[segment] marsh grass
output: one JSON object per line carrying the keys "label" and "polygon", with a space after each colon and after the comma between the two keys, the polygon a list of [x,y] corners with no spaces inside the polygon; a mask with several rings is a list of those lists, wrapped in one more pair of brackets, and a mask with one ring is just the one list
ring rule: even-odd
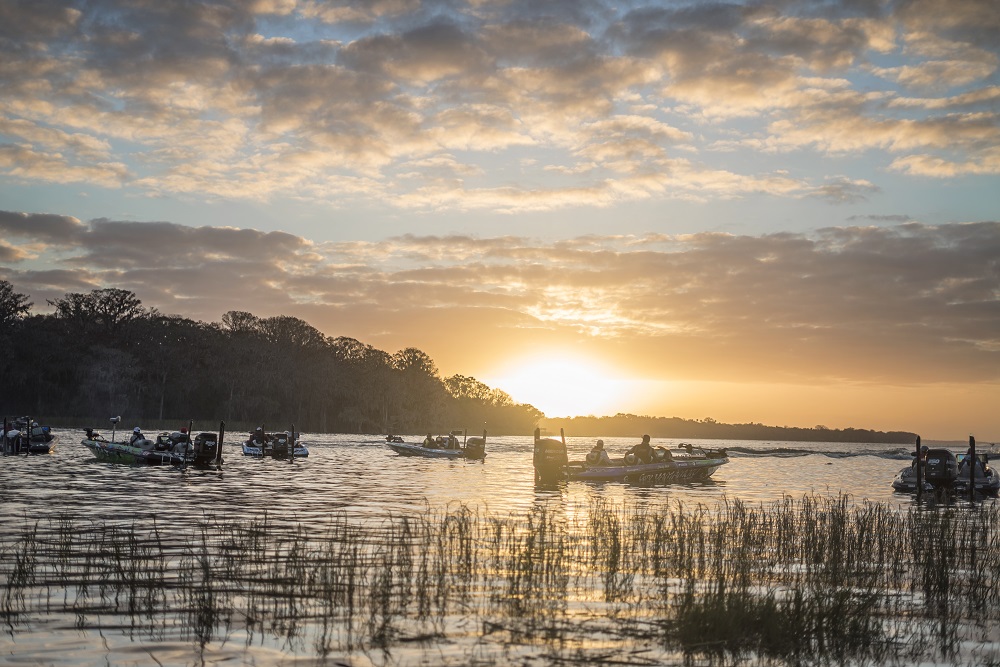
{"label": "marsh grass", "polygon": [[453,656],[456,663],[487,662],[512,652],[539,656],[552,662],[654,664],[672,660],[703,664],[901,664],[916,660],[955,664],[999,662],[1000,648],[987,635],[1000,619],[1000,509],[973,505],[903,510],[882,504],[850,502],[848,498],[805,497],[756,506],[730,499],[712,507],[675,504],[655,511],[596,500],[585,508],[536,508],[524,516],[496,516],[461,505],[359,523],[334,515],[321,529],[268,516],[242,521],[206,519],[180,527],[151,522],[115,523],[63,517],[24,522],[17,534],[0,536],[0,616],[12,636],[39,615],[72,614],[79,629],[119,627],[130,636],[183,639],[203,649],[213,643],[266,641],[320,655],[363,652],[389,664],[401,648],[421,647]]}

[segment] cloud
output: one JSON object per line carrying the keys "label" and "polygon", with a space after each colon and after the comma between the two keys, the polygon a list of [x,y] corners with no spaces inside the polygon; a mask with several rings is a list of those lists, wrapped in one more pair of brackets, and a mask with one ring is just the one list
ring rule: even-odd
{"label": "cloud", "polygon": [[43,244],[62,244],[71,245],[76,243],[81,234],[85,233],[88,227],[78,219],[68,216],[48,214],[35,214],[7,211],[0,211],[0,230],[5,238],[16,237]]}
{"label": "cloud", "polygon": [[1000,173],[1000,149],[992,148],[977,155],[973,158],[960,162],[926,154],[911,155],[896,159],[890,165],[890,169],[914,175],[945,178],[967,175],[990,175]]}
{"label": "cloud", "polygon": [[835,204],[848,203],[855,203],[868,200],[868,195],[880,192],[879,188],[868,181],[861,179],[850,179],[846,177],[838,177],[827,183],[814,189],[810,196],[817,197]]}
{"label": "cloud", "polygon": [[[993,152],[1000,143],[996,110],[996,10],[987,0],[950,3],[945,17],[935,3],[637,3],[425,2],[386,0],[368,3],[265,0],[249,3],[134,3],[111,0],[68,9],[44,3],[7,3],[1,33],[5,56],[0,66],[0,178],[12,183],[76,183],[150,197],[181,195],[201,201],[294,198],[336,207],[376,200],[401,210],[536,211],[607,205],[611,202],[744,196],[803,197],[844,170],[818,175],[792,165],[785,181],[756,164],[753,150],[863,156],[883,167],[913,177],[997,173]],[[745,158],[720,164],[705,155],[723,150]]]}
{"label": "cloud", "polygon": [[[469,339],[457,334],[475,327],[475,347],[494,346],[497,354],[525,349],[541,340],[596,347],[649,375],[733,381],[972,382],[1000,380],[1000,221],[931,226],[912,222],[883,227],[853,226],[825,228],[810,234],[731,235],[722,233],[586,236],[550,244],[526,237],[401,236],[374,242],[316,243],[296,235],[240,229],[102,220],[80,223],[74,219],[5,212],[0,217],[4,232],[15,231],[57,270],[39,271],[6,252],[4,262],[19,264],[4,275],[39,304],[64,293],[108,286],[134,290],[148,307],[215,322],[228,310],[247,310],[261,316],[282,314],[302,317],[331,336],[346,335],[390,350],[417,345],[449,367],[462,354],[471,355]],[[60,238],[58,254],[46,244]]]}

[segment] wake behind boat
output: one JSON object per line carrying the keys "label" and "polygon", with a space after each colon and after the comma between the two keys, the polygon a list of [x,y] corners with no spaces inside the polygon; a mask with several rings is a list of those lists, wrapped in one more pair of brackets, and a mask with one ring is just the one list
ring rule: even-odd
{"label": "wake behind boat", "polygon": [[92,428],[85,429],[86,437],[80,442],[89,449],[99,461],[130,464],[163,465],[209,465],[222,463],[221,452],[224,424],[220,423],[220,433],[202,432],[192,439],[187,429],[171,432],[162,432],[151,439],[144,436],[139,428],[133,429],[133,433],[129,440],[116,441],[115,428],[121,417],[113,417],[111,441]]}
{"label": "wake behind boat", "polygon": [[[485,458],[486,433],[484,429],[482,437],[466,437],[464,431],[452,431],[446,436],[432,437],[429,433],[421,444],[404,443],[398,436],[387,436],[387,446],[401,456],[412,456],[428,458],[436,458],[481,460]],[[463,435],[463,442],[459,443],[457,435]]]}
{"label": "wake behind boat", "polygon": [[[564,434],[561,440],[540,437],[540,430],[535,430],[533,460],[537,480],[565,479],[587,481],[614,481],[645,484],[685,483],[706,481],[720,467],[729,461],[725,449],[704,449],[686,445],[681,449],[669,450],[663,447],[651,447],[648,436],[644,436],[643,442],[621,458],[612,458],[599,454],[603,449],[603,441],[598,441],[598,446],[582,461],[570,461],[567,454]],[[645,445],[649,452],[642,452]]]}

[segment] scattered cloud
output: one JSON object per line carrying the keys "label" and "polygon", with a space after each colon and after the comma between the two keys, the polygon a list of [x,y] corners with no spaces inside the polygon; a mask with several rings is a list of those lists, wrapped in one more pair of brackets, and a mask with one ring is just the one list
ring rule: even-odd
{"label": "scattered cloud", "polygon": [[[739,197],[758,191],[777,197],[804,197],[825,191],[836,174],[790,174],[791,188],[746,160],[724,168],[705,154],[717,150],[811,151],[819,155],[874,155],[883,168],[919,178],[998,173],[996,10],[989,1],[950,3],[945,17],[932,1],[863,6],[859,3],[708,5],[586,3],[423,3],[395,0],[368,3],[262,0],[251,3],[81,3],[63,7],[34,3],[5,3],[0,40],[6,57],[0,67],[0,179],[17,183],[74,183],[144,195],[258,201],[287,196],[335,205],[374,198],[400,209],[541,211],[626,201],[693,197],[710,180],[712,196]],[[535,153],[535,165],[524,160],[527,147]]]}
{"label": "scattered cloud", "polygon": [[[229,309],[247,310],[259,315],[295,314],[332,336],[347,335],[384,347],[442,344],[432,326],[432,337],[397,322],[436,320],[446,328],[475,326],[477,344],[513,348],[543,333],[561,339],[642,352],[644,372],[703,377],[708,368],[723,369],[728,378],[792,381],[821,378],[838,381],[902,383],[919,375],[922,381],[995,381],[1000,379],[1000,318],[996,307],[1000,285],[1000,222],[932,226],[911,222],[885,227],[855,226],[825,228],[811,234],[775,233],[755,237],[705,232],[679,236],[586,236],[550,244],[524,237],[400,236],[376,242],[315,243],[290,234],[231,228],[100,220],[83,223],[69,217],[0,213],[0,228],[35,249],[49,269],[34,269],[27,260],[0,273],[39,303],[71,291],[111,285],[135,291],[149,307],[215,322]],[[0,253],[16,253],[17,246],[7,246]],[[386,339],[392,321],[396,332]]]}

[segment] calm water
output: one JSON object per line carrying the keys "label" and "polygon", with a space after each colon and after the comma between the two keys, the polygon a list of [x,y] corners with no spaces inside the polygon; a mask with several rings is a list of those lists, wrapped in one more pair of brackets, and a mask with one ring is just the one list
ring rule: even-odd
{"label": "calm water", "polygon": [[[789,496],[847,494],[856,501],[868,500],[906,506],[912,499],[892,492],[890,482],[897,471],[911,460],[907,450],[891,445],[728,441],[687,441],[730,450],[730,463],[717,470],[711,483],[642,488],[613,483],[596,484],[575,482],[544,488],[535,487],[532,468],[531,436],[489,438],[485,463],[400,457],[372,436],[303,434],[311,456],[291,462],[244,458],[230,433],[221,470],[133,467],[98,462],[80,442],[81,432],[56,429],[61,441],[51,455],[0,458],[0,537],[13,535],[27,520],[73,514],[85,520],[132,523],[154,519],[163,530],[189,527],[208,516],[235,518],[267,517],[321,528],[333,513],[362,522],[379,522],[392,515],[463,504],[495,514],[520,516],[538,505],[585,508],[596,497],[618,503],[655,507],[670,503],[713,505],[727,497],[762,504]],[[114,618],[104,627],[76,627],[71,619],[41,615],[31,625],[0,635],[0,663],[34,665],[134,665],[219,663],[236,665],[315,664],[317,659],[306,651],[264,639],[250,647],[236,642],[214,646],[208,655],[195,653],[181,642],[143,640],[115,627]],[[414,647],[395,654],[394,660],[408,664],[435,664],[435,651]],[[583,458],[594,438],[567,438],[571,458]],[[610,453],[622,453],[638,440],[633,438],[603,438]],[[653,443],[665,445],[682,441],[661,439]]]}

